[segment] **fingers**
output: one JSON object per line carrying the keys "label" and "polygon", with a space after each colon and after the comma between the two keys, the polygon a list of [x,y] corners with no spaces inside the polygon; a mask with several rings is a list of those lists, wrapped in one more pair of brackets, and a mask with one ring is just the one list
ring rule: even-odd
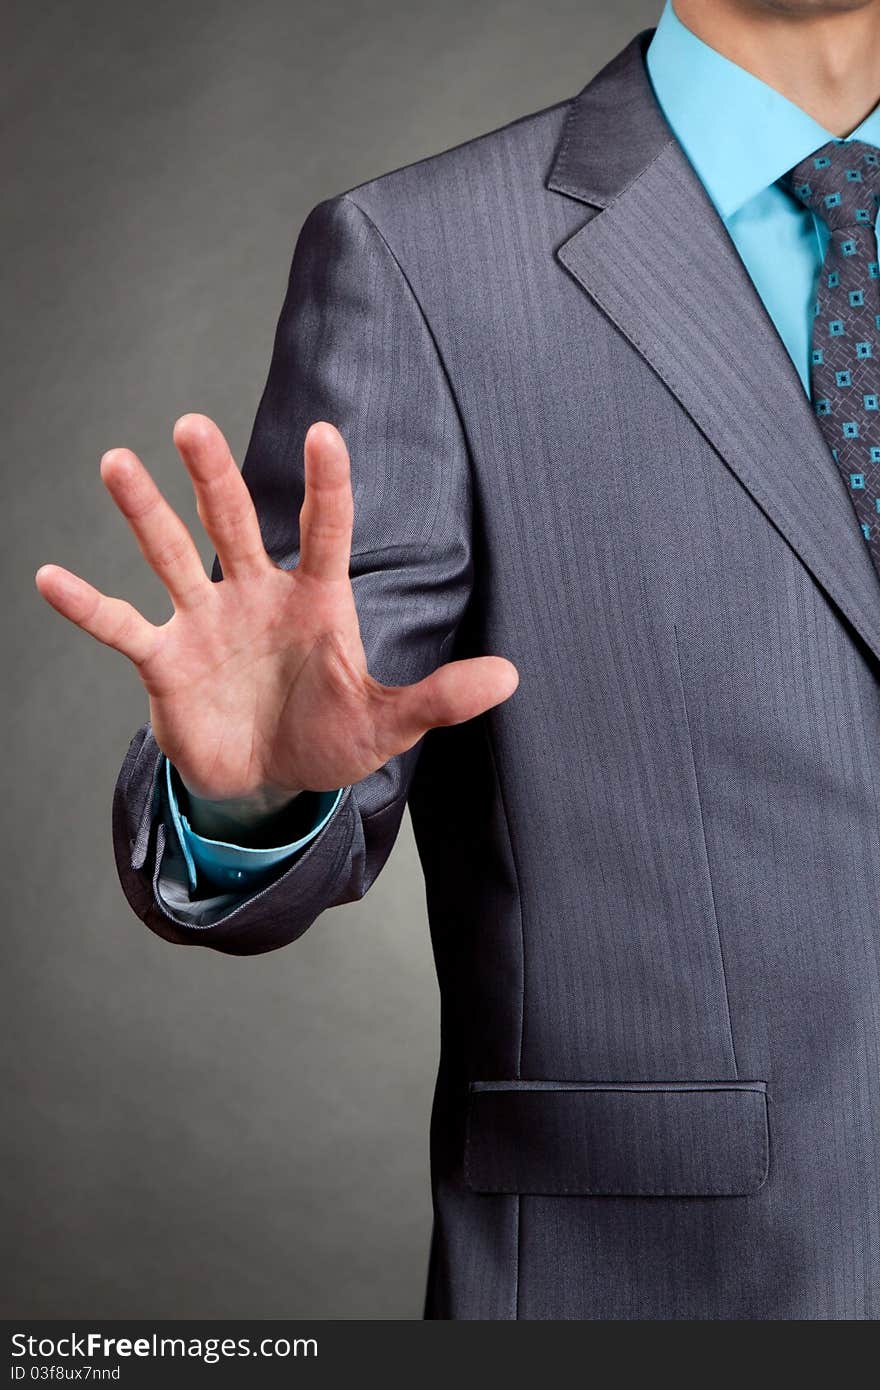
{"label": "fingers", "polygon": [[159,630],[126,601],[106,596],[84,580],[60,566],[49,564],[40,567],[35,576],[36,587],[49,604],[70,621],[104,644],[120,652],[137,665],[145,661],[153,650],[159,637]]}
{"label": "fingers", "polygon": [[328,422],[316,422],[310,427],[305,440],[305,497],[300,513],[300,572],[320,580],[330,581],[348,578],[353,520],[353,503],[348,452],[339,431]]}
{"label": "fingers", "polygon": [[386,758],[406,750],[431,728],[455,724],[473,718],[507,699],[517,688],[519,677],[515,666],[503,657],[487,656],[449,662],[412,686],[385,689],[386,696],[393,689],[393,697],[384,700],[380,718],[383,724],[377,738]]}
{"label": "fingers", "polygon": [[205,415],[186,414],[176,422],[173,433],[174,442],[192,480],[199,516],[215,547],[225,578],[245,577],[273,567],[265,550],[256,513],[249,490],[218,426]]}
{"label": "fingers", "polygon": [[144,557],[165,586],[177,609],[193,606],[203,598],[210,582],[188,529],[164,497],[138,457],[128,449],[109,450],[101,459],[101,478],[134,533]]}

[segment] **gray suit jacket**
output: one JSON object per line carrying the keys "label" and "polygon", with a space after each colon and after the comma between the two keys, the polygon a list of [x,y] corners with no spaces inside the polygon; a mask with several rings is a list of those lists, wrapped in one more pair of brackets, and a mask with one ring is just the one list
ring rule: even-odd
{"label": "gray suit jacket", "polygon": [[250,898],[191,896],[170,824],[150,727],[133,738],[114,795],[114,843],[123,887],[136,913],[166,940],[247,955],[291,943],[328,907],[362,897],[387,859],[408,802],[423,866],[442,998],[442,1055],[431,1136],[435,1216],[427,1316],[509,1319],[872,1319],[880,1313],[880,588],[847,496],[796,373],[721,223],[652,98],[642,34],[576,98],[318,205],[299,236],[267,384],[244,465],[269,552],[284,567],[296,563],[304,430],[316,417],[336,421],[353,454],[356,519],[351,570],[371,672],[384,683],[413,682],[450,657],[502,652],[520,668],[517,694],[480,719],[439,731],[347,792],[334,817],[288,868]]}

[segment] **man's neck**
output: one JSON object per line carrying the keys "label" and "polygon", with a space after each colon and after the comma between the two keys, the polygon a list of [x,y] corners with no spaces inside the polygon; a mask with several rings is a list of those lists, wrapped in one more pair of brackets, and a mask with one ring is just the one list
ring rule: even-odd
{"label": "man's neck", "polygon": [[784,95],[834,135],[847,136],[880,101],[880,3],[868,3],[861,8],[818,14],[776,10],[751,0],[673,0],[676,17],[701,40]]}

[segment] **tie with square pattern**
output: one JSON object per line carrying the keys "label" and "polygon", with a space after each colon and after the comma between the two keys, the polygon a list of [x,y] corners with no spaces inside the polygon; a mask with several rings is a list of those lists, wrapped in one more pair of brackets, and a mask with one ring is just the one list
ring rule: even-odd
{"label": "tie with square pattern", "polygon": [[830,237],[818,281],[812,330],[811,397],[818,421],[841,472],[875,567],[880,575],[880,271],[875,224],[880,198],[880,150],[862,142],[832,140],[795,166],[780,182],[828,225]]}

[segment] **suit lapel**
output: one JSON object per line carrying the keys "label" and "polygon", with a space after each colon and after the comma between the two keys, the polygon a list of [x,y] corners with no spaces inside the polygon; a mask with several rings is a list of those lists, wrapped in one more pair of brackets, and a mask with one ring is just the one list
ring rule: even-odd
{"label": "suit lapel", "polygon": [[721,221],[656,105],[643,64],[648,34],[641,35],[575,99],[548,186],[601,209],[556,251],[560,261],[659,375],[724,461],[873,651],[880,659],[880,583],[857,525],[852,505],[793,365]]}

